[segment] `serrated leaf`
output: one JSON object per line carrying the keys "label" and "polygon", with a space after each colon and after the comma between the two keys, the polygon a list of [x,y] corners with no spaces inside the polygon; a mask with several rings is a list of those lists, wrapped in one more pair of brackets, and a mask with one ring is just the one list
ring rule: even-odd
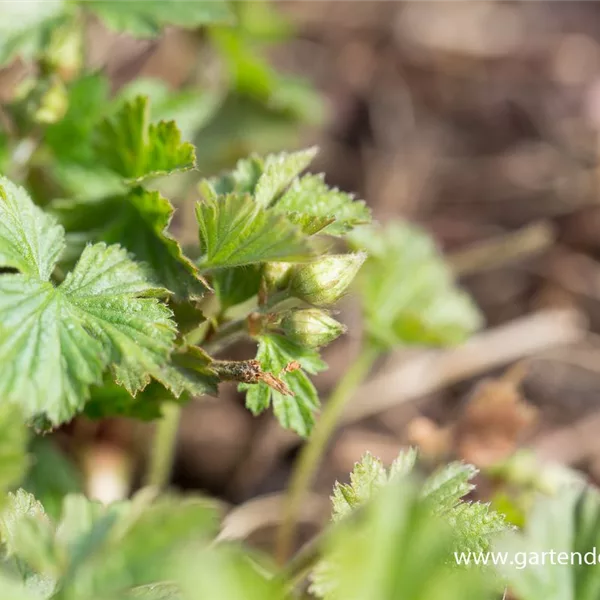
{"label": "serrated leaf", "polygon": [[[600,495],[597,490],[574,478],[571,482],[560,487],[552,497],[538,497],[532,507],[523,532],[508,534],[495,549],[508,554],[513,563],[501,566],[501,571],[506,578],[508,584],[520,600],[595,600],[600,592],[600,576],[596,559],[597,549],[600,545]],[[564,552],[569,560],[557,563],[557,555]],[[550,551],[554,551],[554,560],[547,559]],[[522,566],[527,559],[526,567]]]}
{"label": "serrated leaf", "polygon": [[329,188],[325,183],[323,175],[306,175],[294,181],[282,197],[274,206],[275,210],[282,212],[301,225],[304,232],[310,235],[318,232],[340,237],[352,230],[356,225],[370,222],[370,211],[364,202],[355,200],[352,196],[341,191],[336,188]]}
{"label": "serrated leaf", "polygon": [[256,203],[262,207],[267,207],[273,203],[278,197],[294,180],[301,172],[305,170],[317,154],[317,148],[311,148],[293,153],[284,153],[267,156],[264,163],[264,170],[256,185],[254,195]]}
{"label": "serrated leaf", "polygon": [[20,227],[25,233],[16,239],[10,230],[0,230],[0,242],[3,248],[1,266],[15,266],[16,246],[23,238],[28,248],[44,248],[46,252],[32,251],[17,263],[25,272],[0,275],[0,361],[4,366],[0,379],[0,397],[21,407],[28,418],[44,412],[52,423],[58,423],[68,419],[81,409],[89,395],[89,385],[100,383],[103,371],[110,364],[117,379],[132,394],[149,384],[151,373],[157,373],[168,361],[176,331],[168,308],[153,297],[164,293],[148,283],[141,268],[129,259],[125,251],[117,246],[96,245],[86,247],[75,268],[58,287],[47,281],[53,266],[47,257],[58,258],[62,245],[62,228],[57,227],[53,219],[36,209],[22,189],[4,185],[2,199],[10,198],[12,213],[21,215]]}
{"label": "serrated leaf", "polygon": [[481,315],[468,295],[455,285],[451,272],[430,238],[416,227],[403,223],[391,223],[384,228],[376,227],[361,227],[349,235],[353,247],[366,250],[369,256],[358,276],[356,288],[361,296],[367,333],[373,341],[386,348],[402,344],[446,345],[462,342],[481,325]]}
{"label": "serrated leaf", "polygon": [[447,600],[462,600],[466,598],[488,599],[498,597],[489,593],[493,585],[474,570],[460,570],[452,567],[451,563],[454,535],[448,524],[430,514],[427,504],[420,498],[416,488],[410,480],[396,481],[385,487],[366,507],[361,519],[342,523],[331,538],[325,553],[325,559],[313,576],[312,592],[329,600],[370,600],[374,598],[394,600],[430,600],[436,598]]}
{"label": "serrated leaf", "polygon": [[234,169],[223,173],[206,181],[211,187],[215,195],[224,195],[232,193],[241,194],[253,194],[257,184],[264,170],[264,160],[257,156],[250,156],[252,157],[241,159],[237,162]]}
{"label": "serrated leaf", "polygon": [[[259,345],[256,357],[264,372],[271,373],[282,381],[293,394],[287,395],[268,386],[264,383],[252,384],[241,384],[238,389],[247,391],[246,405],[255,415],[264,412],[272,402],[275,415],[283,427],[294,430],[300,435],[305,437],[309,435],[315,420],[315,414],[321,406],[314,386],[304,371],[314,374],[327,368],[316,350],[304,348],[277,334],[259,336]],[[301,368],[286,372],[286,367],[295,361]]]}
{"label": "serrated leaf", "polygon": [[130,102],[125,103],[119,111],[107,118],[97,127],[95,139],[95,153],[99,164],[108,168],[129,181],[140,181],[146,178],[192,169],[195,165],[195,152],[192,144],[182,141],[180,132],[173,121],[163,121],[151,125],[149,116],[150,112],[149,100],[145,97],[138,97]]}
{"label": "serrated leaf", "polygon": [[88,202],[84,201],[70,200],[52,203],[51,208],[69,232],[67,238],[75,253],[80,241],[103,241],[109,244],[118,243],[130,252],[134,258],[142,263],[150,280],[173,293],[177,300],[198,300],[209,288],[198,269],[183,253],[179,244],[168,230],[174,211],[172,204],[158,192],[135,187],[123,196],[117,196]]}
{"label": "serrated leaf", "polygon": [[15,268],[25,275],[29,275],[48,281],[57,261],[65,246],[63,229],[56,221],[31,202],[24,189],[15,185],[4,177],[0,177],[0,267]]}
{"label": "serrated leaf", "polygon": [[203,203],[199,203],[196,208],[202,256],[200,263],[201,268],[206,269],[239,266],[268,261],[296,261],[304,259],[310,255],[310,251],[300,230],[283,217],[261,208],[249,195],[230,194],[223,197],[208,199]]}
{"label": "serrated leaf", "polygon": [[163,28],[170,25],[191,29],[204,25],[229,23],[233,18],[233,14],[226,0],[209,1],[205,0],[190,1],[186,0],[121,0],[117,2],[110,0],[86,0],[81,2],[83,6],[94,13],[111,29],[118,32],[125,32],[135,37],[142,38],[157,37]]}
{"label": "serrated leaf", "polygon": [[66,7],[66,2],[62,0],[34,0],[27,2],[20,0],[4,0],[0,5],[0,65],[4,64],[17,55],[25,59],[33,57],[43,46],[45,36],[61,16]]}

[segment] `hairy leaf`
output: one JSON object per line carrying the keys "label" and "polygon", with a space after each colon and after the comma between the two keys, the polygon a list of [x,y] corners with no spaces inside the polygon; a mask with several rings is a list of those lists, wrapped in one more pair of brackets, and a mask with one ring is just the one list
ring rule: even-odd
{"label": "hairy leaf", "polygon": [[195,154],[193,145],[182,141],[180,132],[173,121],[150,124],[150,108],[148,98],[142,96],[124,104],[122,108],[114,115],[105,119],[97,128],[95,140],[96,157],[101,165],[110,169],[129,181],[139,181],[147,177],[162,175],[193,168],[195,164]]}
{"label": "hairy leaf", "polygon": [[332,600],[368,600],[375,598],[394,600],[429,600],[436,598],[447,600],[461,600],[465,598],[477,598],[483,600],[498,597],[489,593],[493,587],[477,571],[452,568],[451,559],[455,541],[452,529],[438,517],[431,515],[429,509],[410,480],[397,480],[384,488],[366,507],[361,519],[342,523],[337,527],[325,553],[325,559],[313,576],[312,590],[316,595]]}
{"label": "hairy leaf", "polygon": [[281,216],[261,208],[247,195],[230,194],[223,197],[209,199],[197,205],[196,212],[199,227],[202,255],[200,264],[203,269],[228,267],[233,267],[268,261],[294,261],[301,260],[309,255],[309,250],[299,229]]}
{"label": "hairy leaf", "polygon": [[170,25],[193,29],[203,25],[230,22],[233,16],[226,0],[144,0],[140,2],[136,0],[121,0],[117,1],[107,0],[80,0],[83,6],[97,15],[109,28],[119,32],[126,32],[136,37],[143,38],[155,37],[159,35],[163,27]]}
{"label": "hairy leaf", "polygon": [[356,288],[361,296],[368,335],[377,343],[387,348],[400,344],[446,345],[461,342],[481,324],[480,314],[468,295],[456,287],[449,269],[430,238],[417,228],[403,223],[392,223],[385,228],[367,227],[358,229],[349,236],[354,247],[366,250],[369,256],[359,275]]}
{"label": "hairy leaf", "polygon": [[275,205],[275,209],[284,213],[302,226],[303,231],[309,235],[319,232],[337,236],[345,235],[356,225],[370,222],[370,211],[363,201],[355,201],[352,196],[341,191],[336,188],[330,188],[325,184],[323,175],[307,175],[294,181],[284,195]]}
{"label": "hairy leaf", "polygon": [[[247,391],[246,406],[255,414],[259,414],[268,408],[272,401],[275,415],[284,427],[295,431],[302,436],[308,436],[315,421],[315,415],[320,405],[316,389],[304,371],[314,374],[325,369],[326,365],[320,358],[316,350],[301,347],[279,334],[260,335],[257,356],[263,370],[278,378],[288,387],[291,394],[285,394],[270,387],[264,383],[252,384],[241,384],[238,389]],[[286,367],[296,362],[300,366],[286,372]]]}
{"label": "hairy leaf", "polygon": [[266,207],[272,204],[278,197],[292,182],[300,173],[306,169],[317,153],[317,148],[310,148],[305,150],[292,153],[283,153],[275,155],[270,155],[265,159],[264,170],[256,185],[254,194],[256,203],[262,207]]}

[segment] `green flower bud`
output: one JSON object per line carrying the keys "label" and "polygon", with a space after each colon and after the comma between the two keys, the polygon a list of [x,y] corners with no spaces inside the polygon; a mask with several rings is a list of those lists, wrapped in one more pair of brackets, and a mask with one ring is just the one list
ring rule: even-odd
{"label": "green flower bud", "polygon": [[366,258],[366,253],[353,253],[349,254],[324,256],[312,262],[295,265],[292,270],[290,281],[290,285],[293,295],[309,303],[319,306],[331,305],[338,301],[349,286]]}
{"label": "green flower bud", "polygon": [[58,79],[53,79],[46,89],[40,90],[39,103],[34,115],[34,120],[39,123],[48,124],[54,123],[62,119],[68,108],[68,95],[64,84]]}
{"label": "green flower bud", "polygon": [[263,270],[263,277],[268,291],[274,291],[284,289],[288,284],[292,265],[290,263],[276,262],[269,262],[264,265]]}
{"label": "green flower bud", "polygon": [[346,331],[346,327],[334,319],[326,312],[315,308],[296,311],[289,313],[282,319],[281,326],[282,330],[293,340],[306,347],[318,347],[328,344]]}

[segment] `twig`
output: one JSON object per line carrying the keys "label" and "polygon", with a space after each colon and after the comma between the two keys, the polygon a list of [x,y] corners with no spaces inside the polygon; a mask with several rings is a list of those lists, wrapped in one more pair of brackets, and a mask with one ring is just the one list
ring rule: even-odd
{"label": "twig", "polygon": [[551,247],[555,239],[553,227],[547,222],[542,221],[504,235],[485,240],[463,250],[454,253],[449,256],[449,261],[455,273],[460,276],[498,267],[514,261],[522,259],[541,252]]}
{"label": "twig", "polygon": [[462,346],[448,350],[426,352],[400,364],[391,357],[390,366],[383,373],[361,387],[347,406],[342,418],[344,424],[352,423],[425,395],[472,376],[551,348],[576,342],[584,336],[585,318],[582,313],[573,309],[558,309],[541,311],[515,320],[510,323],[475,336]]}

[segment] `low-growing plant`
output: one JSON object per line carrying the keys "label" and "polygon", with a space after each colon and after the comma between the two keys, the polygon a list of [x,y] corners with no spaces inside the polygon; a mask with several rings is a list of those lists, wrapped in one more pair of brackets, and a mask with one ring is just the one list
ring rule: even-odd
{"label": "low-growing plant", "polygon": [[[481,317],[469,297],[459,289],[437,248],[424,232],[408,224],[373,225],[367,204],[327,184],[323,175],[305,173],[316,154],[316,148],[260,156],[260,136],[281,141],[282,125],[298,124],[313,114],[314,98],[306,88],[275,73],[256,53],[257,42],[279,38],[286,29],[266,4],[160,1],[51,1],[0,3],[0,64],[17,57],[29,62],[31,74],[0,109],[0,444],[0,597],[4,600],[247,599],[292,598],[304,594],[326,598],[419,600],[501,597],[507,584],[524,600],[597,599],[600,580],[591,570],[572,568],[549,579],[542,573],[459,566],[452,561],[453,552],[488,552],[502,532],[511,549],[550,542],[548,527],[567,548],[589,549],[599,536],[597,493],[569,490],[569,502],[545,501],[521,535],[486,504],[468,501],[476,469],[452,462],[423,481],[414,472],[416,452],[402,452],[389,470],[369,454],[356,465],[349,485],[335,485],[333,524],[292,558],[296,512],[345,405],[381,355],[400,345],[450,345],[463,341],[480,325]],[[219,510],[209,499],[179,497],[163,492],[168,483],[181,405],[192,398],[217,394],[220,383],[237,382],[253,415],[271,409],[281,425],[308,440],[301,452],[278,538],[278,566],[266,556],[217,539]],[[77,474],[62,468],[60,456],[39,436],[29,447],[29,438],[81,415],[94,419],[119,416],[158,421],[146,484],[131,499],[105,506],[75,493]],[[85,63],[84,38],[89,18],[100,19],[108,28],[143,38],[156,37],[166,25],[201,30],[199,47],[209,46],[221,59],[229,82],[216,91],[193,84],[173,93],[157,82],[136,80],[110,96],[108,79]],[[360,301],[364,321],[360,349],[323,408],[310,376],[327,368],[319,350],[347,331],[336,318],[335,306],[351,289]],[[175,210],[168,197],[195,197],[195,243],[182,246],[170,225]],[[230,348],[242,338],[256,342],[256,356],[234,361]],[[252,154],[221,174],[201,178],[199,167],[219,167],[242,151]],[[27,447],[39,457],[30,470]]]}

